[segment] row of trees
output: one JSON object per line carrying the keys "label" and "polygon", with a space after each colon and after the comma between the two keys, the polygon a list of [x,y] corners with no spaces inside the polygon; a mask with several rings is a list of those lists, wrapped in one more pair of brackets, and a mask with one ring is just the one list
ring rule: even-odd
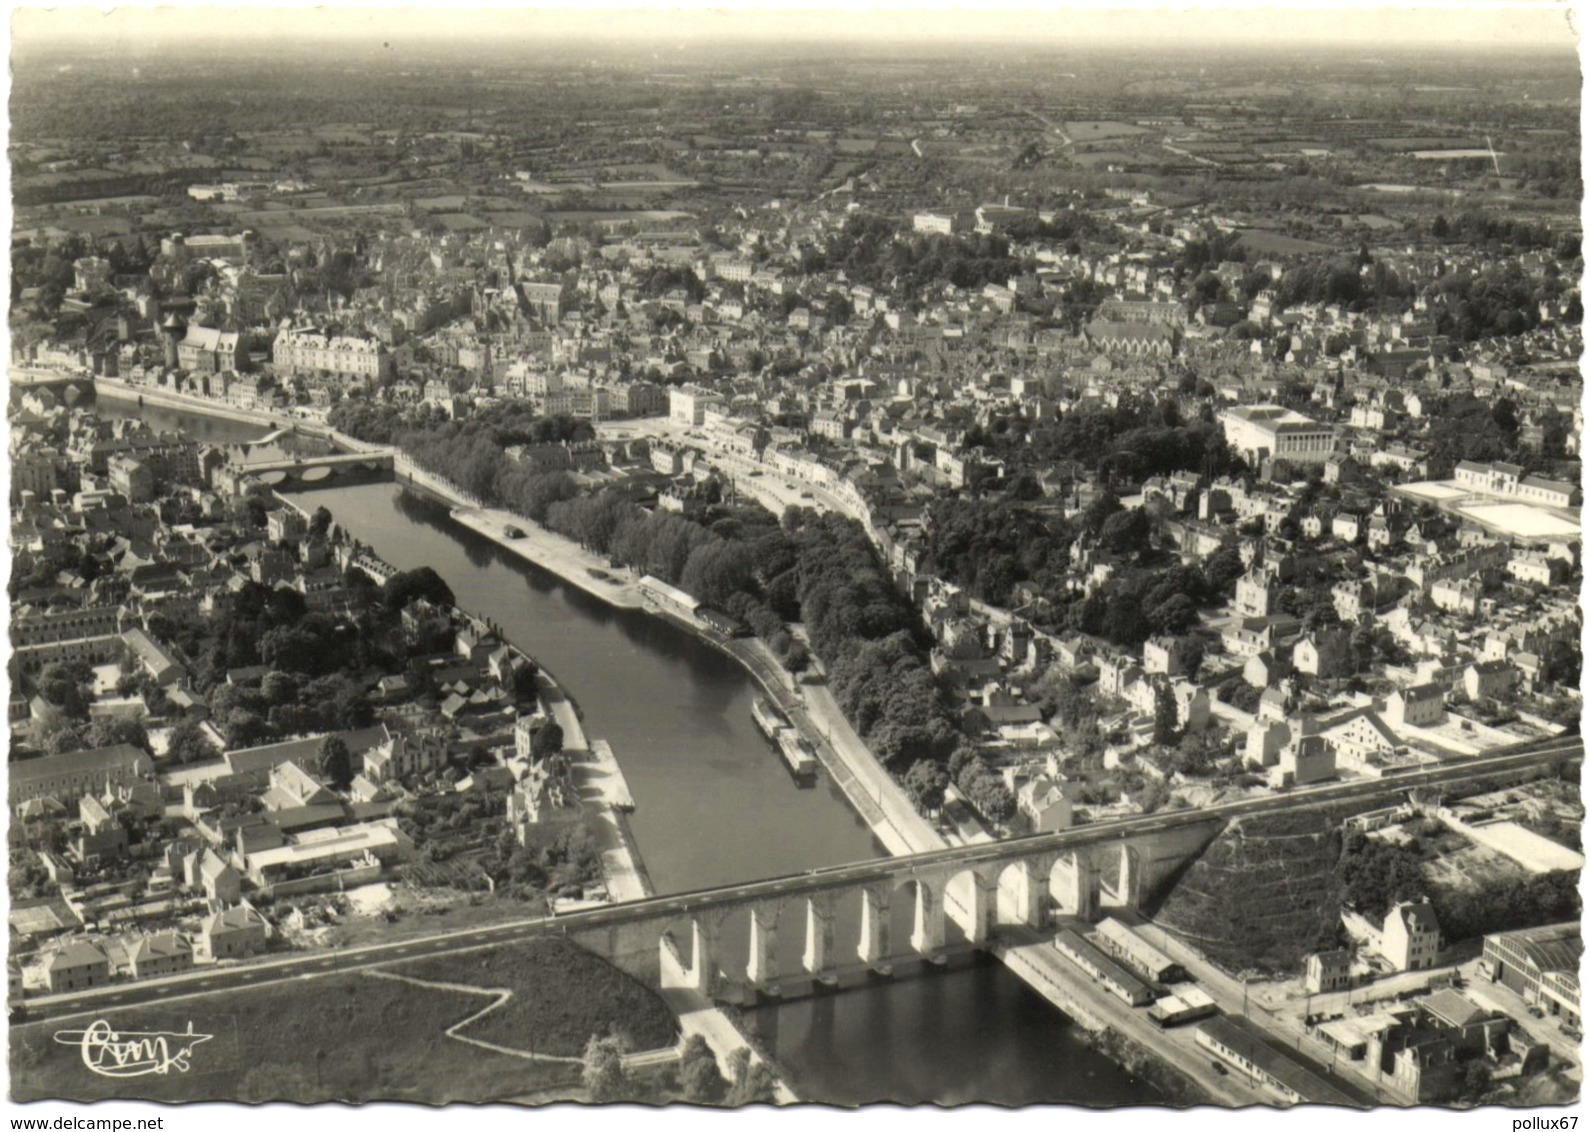
{"label": "row of trees", "polygon": [[680,587],[705,603],[742,619],[794,670],[804,666],[807,651],[787,630],[787,621],[803,621],[812,651],[825,662],[838,704],[885,765],[901,772],[917,758],[944,762],[959,736],[912,629],[912,611],[881,566],[862,528],[855,521],[802,509],[788,511],[781,526],[759,509],[706,508],[696,520],[669,513],[648,513],[613,491],[556,502],[547,509],[546,524],[590,549]]}
{"label": "row of trees", "polygon": [[752,1060],[751,1050],[742,1046],[730,1056],[729,1074],[724,1077],[714,1054],[700,1034],[686,1038],[674,1076],[650,1082],[637,1079],[625,1066],[623,1060],[628,1044],[620,1035],[592,1035],[583,1057],[582,1080],[590,1102],[601,1104],[629,1101],[662,1101],[672,1099],[671,1093],[690,1103],[734,1107],[774,1101],[777,1080],[766,1061]]}
{"label": "row of trees", "polygon": [[892,583],[859,523],[802,509],[789,511],[781,525],[761,509],[709,505],[691,516],[647,511],[614,489],[579,496],[566,476],[524,474],[504,466],[500,445],[510,430],[499,420],[445,428],[402,440],[416,459],[455,480],[479,472],[478,481],[460,484],[491,502],[503,503],[603,556],[684,589],[704,603],[740,618],[795,671],[806,665],[806,650],[787,629],[787,621],[803,621],[811,649],[824,662],[840,707],[885,766],[900,774],[915,761],[946,762],[960,735],[915,634],[911,608]]}
{"label": "row of trees", "polygon": [[[1010,495],[992,506],[963,498],[945,497],[933,502],[928,537],[928,569],[966,587],[974,597],[1001,606],[1015,605],[1014,588],[1023,582],[1036,591],[1036,600],[1020,605],[1025,616],[1046,627],[1075,629],[1124,646],[1136,645],[1154,634],[1181,634],[1197,624],[1197,609],[1228,597],[1245,568],[1235,547],[1223,548],[1198,567],[1153,563],[1152,521],[1146,508],[1125,509],[1114,495],[1104,492],[1073,520],[1030,510]],[[1123,567],[1090,593],[1079,598],[1069,586],[1070,548],[1081,537],[1122,558]]]}
{"label": "row of trees", "polygon": [[914,627],[913,611],[887,576],[859,522],[833,514],[820,515],[806,508],[786,512],[784,527],[795,547],[796,595],[811,647],[825,665],[837,704],[884,766],[900,774],[918,759],[945,762],[961,738],[942,690],[933,677]]}
{"label": "row of trees", "polygon": [[[1471,342],[1486,338],[1520,335],[1540,325],[1539,303],[1563,293],[1566,284],[1560,280],[1538,280],[1524,274],[1515,260],[1488,266],[1477,272],[1455,272],[1435,282],[1429,291],[1436,330],[1460,342]],[[1581,321],[1582,309],[1580,303],[1568,317],[1573,321]]]}
{"label": "row of trees", "polygon": [[441,427],[449,418],[439,406],[426,403],[408,406],[378,404],[346,396],[330,410],[327,420],[332,427],[345,434],[370,443],[393,444],[406,432],[431,430]]}
{"label": "row of trees", "polygon": [[1548,226],[1513,217],[1496,217],[1476,212],[1468,212],[1449,220],[1444,214],[1437,214],[1431,223],[1430,234],[1437,239],[1451,243],[1459,243],[1492,250],[1508,249],[1520,251],[1552,249],[1559,260],[1570,261],[1581,254],[1579,241],[1569,235],[1564,236],[1552,232]]}
{"label": "row of trees", "polygon": [[[1370,260],[1365,253],[1354,259],[1319,258],[1307,260],[1289,267],[1273,287],[1277,301],[1282,308],[1309,303],[1339,304],[1357,312],[1383,307],[1398,309],[1415,294],[1415,287],[1405,281],[1390,267]],[[1260,278],[1268,279],[1267,274],[1259,272]],[[1366,274],[1360,268],[1371,267]]]}
{"label": "row of trees", "polygon": [[593,438],[590,424],[567,416],[537,417],[525,403],[503,403],[462,421],[451,421],[434,428],[409,430],[398,435],[397,444],[423,468],[448,480],[488,505],[510,507],[540,522],[551,502],[571,497],[575,489],[567,476],[544,476],[525,469],[507,458],[503,450],[509,446],[580,442]]}

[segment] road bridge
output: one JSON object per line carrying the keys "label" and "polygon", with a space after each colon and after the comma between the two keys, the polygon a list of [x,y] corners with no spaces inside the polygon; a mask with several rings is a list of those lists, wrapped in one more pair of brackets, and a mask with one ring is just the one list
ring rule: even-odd
{"label": "road bridge", "polygon": [[251,475],[280,471],[299,476],[312,468],[350,468],[363,467],[391,471],[394,466],[394,458],[390,451],[367,453],[335,453],[323,455],[289,457],[277,460],[243,463],[242,468]]}
{"label": "road bridge", "polygon": [[346,481],[354,477],[392,477],[396,461],[391,451],[380,452],[362,452],[296,456],[252,462],[245,461],[232,465],[228,472],[239,480],[252,477],[273,487],[291,481],[303,487]]}

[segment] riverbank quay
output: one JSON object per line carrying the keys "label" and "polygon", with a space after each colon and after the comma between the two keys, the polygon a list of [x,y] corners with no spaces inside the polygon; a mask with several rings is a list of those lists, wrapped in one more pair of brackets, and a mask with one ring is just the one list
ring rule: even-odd
{"label": "riverbank quay", "polygon": [[[610,745],[601,740],[589,740],[576,706],[551,673],[534,660],[537,666],[537,696],[563,732],[563,751],[567,755],[576,790],[583,806],[598,818],[597,829],[605,883],[610,901],[616,902],[642,899],[656,894],[623,814],[636,804]],[[293,499],[283,499],[282,503],[309,519],[309,509]],[[390,567],[370,553],[373,565]]]}
{"label": "riverbank quay", "polygon": [[[456,506],[450,515],[460,524],[491,540],[508,552],[555,575],[564,582],[616,608],[640,610],[644,606],[635,581],[621,576],[628,573],[627,569],[610,567],[604,559],[581,548],[577,543],[509,512],[472,506]],[[524,533],[516,537],[507,533],[510,528]]]}
{"label": "riverbank quay", "polygon": [[701,619],[647,600],[645,611],[674,623],[738,661],[767,697],[808,742],[829,775],[886,850],[895,856],[948,846],[946,841],[917,813],[896,782],[888,776],[837,707],[827,687],[800,685],[761,639],[729,638]]}
{"label": "riverbank quay", "polygon": [[[593,824],[608,902],[617,904],[657,895],[624,811],[637,806],[610,745],[603,740],[590,738],[577,706],[557,679],[537,662],[537,697],[563,733],[563,752],[567,756],[575,788],[586,813],[596,819]],[[749,1048],[753,1060],[765,1060],[777,1079],[775,1095],[778,1103],[794,1103],[799,1099],[772,1061],[758,1053],[755,1041],[714,1003],[685,987],[663,985],[662,997],[678,1020],[683,1038],[698,1033],[707,1041],[724,1072],[729,1073],[737,1050]],[[284,503],[307,515],[303,505],[293,499]]]}
{"label": "riverbank quay", "polygon": [[608,900],[615,903],[643,899],[656,894],[627,824],[625,811],[636,806],[610,746],[601,740],[589,741],[573,704],[550,674],[542,670],[537,674],[538,694],[563,733],[563,747],[581,804],[599,820],[596,830]]}
{"label": "riverbank quay", "polygon": [[326,426],[292,414],[243,409],[207,398],[196,397],[156,387],[133,385],[114,378],[95,376],[92,381],[96,397],[142,405],[156,406],[205,415],[240,423],[255,424],[268,428],[296,428],[300,431],[329,439],[332,431]]}

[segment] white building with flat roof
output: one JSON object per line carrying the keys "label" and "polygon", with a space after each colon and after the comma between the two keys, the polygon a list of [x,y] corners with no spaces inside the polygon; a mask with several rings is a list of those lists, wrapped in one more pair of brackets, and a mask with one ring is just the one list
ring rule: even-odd
{"label": "white building with flat roof", "polygon": [[723,409],[725,402],[722,395],[691,384],[669,390],[670,421],[692,427],[701,426],[709,409]]}
{"label": "white building with flat roof", "polygon": [[407,858],[412,852],[413,844],[392,819],[336,828],[308,831],[296,836],[292,843],[249,853],[246,865],[251,878],[259,886],[268,886],[344,867],[368,863],[386,864]]}
{"label": "white building with flat roof", "polygon": [[1315,421],[1294,410],[1270,403],[1232,407],[1219,413],[1219,420],[1230,448],[1254,465],[1265,458],[1272,457],[1299,463],[1323,463],[1335,449],[1335,434],[1332,426]]}

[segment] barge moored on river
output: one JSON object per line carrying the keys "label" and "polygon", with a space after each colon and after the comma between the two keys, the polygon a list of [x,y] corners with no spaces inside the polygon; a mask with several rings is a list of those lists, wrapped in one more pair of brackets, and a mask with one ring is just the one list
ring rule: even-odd
{"label": "barge moored on river", "polygon": [[804,739],[771,703],[762,697],[757,697],[752,704],[752,716],[758,727],[763,733],[778,749],[792,773],[798,778],[812,778],[816,774],[817,760]]}

